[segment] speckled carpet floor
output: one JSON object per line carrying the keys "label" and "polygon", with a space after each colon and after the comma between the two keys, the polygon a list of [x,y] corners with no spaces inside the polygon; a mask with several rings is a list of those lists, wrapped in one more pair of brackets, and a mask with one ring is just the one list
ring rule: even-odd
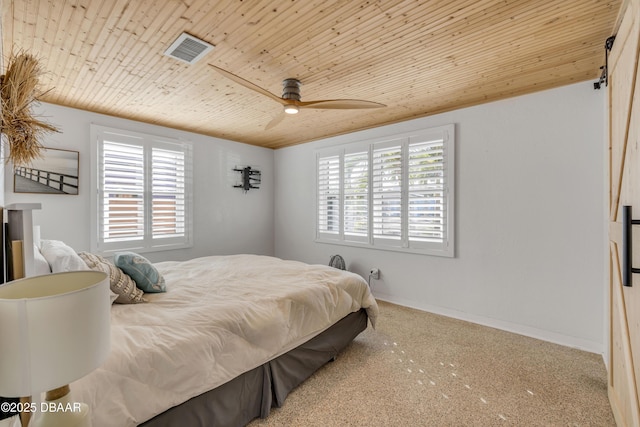
{"label": "speckled carpet floor", "polygon": [[282,408],[275,408],[266,419],[254,420],[249,426],[590,426],[616,426],[608,403],[606,373],[602,356],[466,322],[386,303],[380,301],[380,315],[376,331],[369,328],[339,355],[337,360],[324,366],[288,396]]}

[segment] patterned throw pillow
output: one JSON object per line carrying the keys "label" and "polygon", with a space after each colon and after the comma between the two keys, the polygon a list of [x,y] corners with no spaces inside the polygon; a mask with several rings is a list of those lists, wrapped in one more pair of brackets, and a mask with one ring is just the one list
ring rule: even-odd
{"label": "patterned throw pillow", "polygon": [[165,279],[151,263],[145,257],[133,252],[117,252],[114,256],[114,264],[120,268],[136,282],[137,287],[145,292],[152,293],[165,292],[166,288]]}
{"label": "patterned throw pillow", "polygon": [[101,256],[81,251],[78,255],[82,258],[90,269],[105,272],[109,277],[111,290],[118,295],[115,303],[127,304],[147,302],[143,297],[144,293],[136,285],[132,278],[126,274],[119,268]]}

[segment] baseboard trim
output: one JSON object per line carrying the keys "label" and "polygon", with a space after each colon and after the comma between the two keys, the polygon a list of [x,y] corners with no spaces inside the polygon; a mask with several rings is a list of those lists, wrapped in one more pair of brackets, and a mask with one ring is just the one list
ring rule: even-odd
{"label": "baseboard trim", "polygon": [[377,299],[415,309],[432,313],[502,330],[537,339],[593,353],[599,354],[604,356],[604,348],[602,343],[586,340],[571,336],[556,333],[501,320],[467,313],[451,309],[425,304],[418,304],[414,301],[410,301],[377,292],[373,295]]}

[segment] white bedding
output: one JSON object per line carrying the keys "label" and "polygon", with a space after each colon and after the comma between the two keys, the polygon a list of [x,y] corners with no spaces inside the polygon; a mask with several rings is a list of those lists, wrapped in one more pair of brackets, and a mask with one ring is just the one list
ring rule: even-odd
{"label": "white bedding", "polygon": [[349,313],[365,308],[374,326],[378,308],[365,280],[358,275],[329,267],[254,255],[235,255],[222,257],[205,257],[183,262],[165,262],[154,264],[166,279],[167,293],[145,295],[149,303],[129,305],[112,305],[111,355],[103,366],[71,386],[72,400],[89,403],[94,426],[135,426],[172,407],[213,388],[294,348],[321,332]]}

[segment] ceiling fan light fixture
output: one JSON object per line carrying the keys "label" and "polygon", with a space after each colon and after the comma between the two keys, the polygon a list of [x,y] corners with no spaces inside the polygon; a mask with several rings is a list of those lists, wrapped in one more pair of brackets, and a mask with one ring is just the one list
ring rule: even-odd
{"label": "ceiling fan light fixture", "polygon": [[298,113],[300,108],[324,109],[348,109],[379,108],[386,106],[376,102],[353,99],[329,99],[303,102],[301,101],[300,90],[301,83],[298,79],[292,78],[286,79],[282,82],[283,86],[283,96],[279,97],[255,84],[230,72],[211,64],[208,64],[219,73],[236,83],[255,92],[259,93],[284,106],[283,112],[278,114],[266,125],[265,130],[268,130],[280,123],[287,114],[292,115]]}

